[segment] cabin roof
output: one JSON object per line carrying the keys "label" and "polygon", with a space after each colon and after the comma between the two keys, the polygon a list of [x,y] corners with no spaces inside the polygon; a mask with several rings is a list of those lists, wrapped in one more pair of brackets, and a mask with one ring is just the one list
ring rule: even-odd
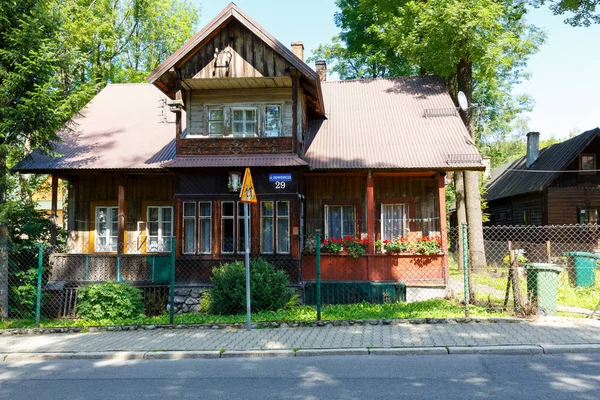
{"label": "cabin roof", "polygon": [[540,150],[538,158],[528,169],[526,165],[526,156],[507,163],[492,172],[492,179],[489,184],[485,198],[489,201],[528,193],[541,191],[551,184],[552,182],[600,133],[600,128],[594,128],[563,142],[549,146]]}
{"label": "cabin roof", "polygon": [[[167,105],[168,98],[153,86],[148,84],[111,84],[102,89],[81,112],[73,118],[68,127],[59,132],[60,142],[56,143],[54,150],[59,156],[55,157],[36,151],[19,163],[14,170],[26,172],[47,172],[55,170],[72,170],[161,169],[162,163],[175,157],[175,117]],[[183,115],[182,120],[185,129],[186,119]]]}
{"label": "cabin roof", "polygon": [[435,76],[421,76],[324,82],[322,86],[325,103],[326,119],[312,120],[309,125],[305,158],[312,169],[432,169],[444,170],[463,169],[484,169],[481,158],[440,78]]}
{"label": "cabin roof", "polygon": [[[482,169],[481,158],[440,79],[429,76],[330,82],[323,84],[327,118],[309,121],[304,159],[288,154],[267,157],[248,155],[242,160],[257,166],[308,166],[313,170],[334,169],[386,169],[433,170]],[[166,96],[150,84],[112,84],[103,89],[73,121],[72,128],[58,133],[62,140],[54,148],[59,157],[52,157],[35,152],[13,168],[18,171],[47,173],[57,170],[164,170],[168,168],[195,167],[238,166],[242,159],[236,156],[218,157],[205,156],[181,157],[176,159],[174,114],[169,111]],[[185,114],[181,119],[185,136]]]}

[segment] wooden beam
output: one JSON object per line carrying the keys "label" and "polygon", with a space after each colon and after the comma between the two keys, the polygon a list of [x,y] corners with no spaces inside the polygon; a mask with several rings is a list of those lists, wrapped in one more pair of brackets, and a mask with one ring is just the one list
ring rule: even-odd
{"label": "wooden beam", "polygon": [[292,147],[294,153],[297,153],[298,148],[297,144],[298,140],[297,131],[297,127],[298,115],[297,117],[298,109],[298,78],[297,74],[294,69],[292,72],[292,129],[293,143]]}
{"label": "wooden beam", "polygon": [[379,172],[373,173],[374,178],[375,177],[402,177],[406,176],[423,177],[435,176],[437,172],[431,171],[426,171],[420,172],[416,171],[414,172]]}
{"label": "wooden beam", "polygon": [[439,207],[440,229],[442,251],[444,252],[444,278],[446,283],[449,277],[448,262],[448,258],[447,254],[448,250],[448,232],[446,218],[446,209],[445,186],[445,179],[443,174],[438,177],[438,199]]}
{"label": "wooden beam", "polygon": [[51,186],[52,190],[51,195],[51,244],[53,247],[56,246],[57,234],[57,218],[58,196],[58,177],[55,175],[51,175]]}
{"label": "wooden beam", "polygon": [[374,246],[375,238],[375,205],[374,194],[373,177],[370,171],[367,177],[366,195],[367,205],[367,221],[368,243],[368,254],[375,254],[375,244]]}
{"label": "wooden beam", "polygon": [[126,193],[126,178],[120,176],[118,186],[118,225],[117,248],[117,252],[120,257],[125,251],[125,227],[126,199],[125,201]]}

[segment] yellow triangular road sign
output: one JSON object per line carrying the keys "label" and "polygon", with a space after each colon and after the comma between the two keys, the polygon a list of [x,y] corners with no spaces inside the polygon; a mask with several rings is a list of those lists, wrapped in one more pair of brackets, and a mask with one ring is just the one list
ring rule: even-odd
{"label": "yellow triangular road sign", "polygon": [[240,201],[246,203],[257,203],[256,193],[249,168],[246,168],[244,176],[240,193]]}

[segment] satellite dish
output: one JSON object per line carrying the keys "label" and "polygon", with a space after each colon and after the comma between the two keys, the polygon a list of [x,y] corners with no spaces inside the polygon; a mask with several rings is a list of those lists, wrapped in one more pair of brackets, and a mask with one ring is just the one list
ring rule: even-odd
{"label": "satellite dish", "polygon": [[466,111],[468,108],[468,101],[466,95],[461,91],[459,91],[458,94],[458,101],[460,108],[464,111]]}

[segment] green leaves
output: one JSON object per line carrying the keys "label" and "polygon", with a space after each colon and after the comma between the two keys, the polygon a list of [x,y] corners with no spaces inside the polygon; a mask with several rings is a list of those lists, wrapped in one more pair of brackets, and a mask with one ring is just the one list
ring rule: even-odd
{"label": "green leaves", "polygon": [[113,321],[118,320],[138,318],[143,317],[144,309],[141,290],[133,287],[126,283],[105,282],[100,284],[94,284],[77,289],[77,305],[76,310],[80,319],[96,321],[107,320]]}

